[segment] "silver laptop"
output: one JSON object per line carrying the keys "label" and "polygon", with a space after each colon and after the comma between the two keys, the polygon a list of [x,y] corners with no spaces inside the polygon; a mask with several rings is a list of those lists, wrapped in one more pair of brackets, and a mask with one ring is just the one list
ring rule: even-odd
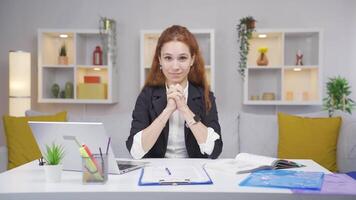
{"label": "silver laptop", "polygon": [[108,149],[108,172],[111,174],[122,174],[142,167],[148,162],[115,159],[115,157],[111,145],[107,148],[109,138],[102,123],[84,122],[38,122],[30,121],[29,124],[42,154],[44,155],[46,145],[50,145],[53,143],[60,144],[64,147],[65,153],[63,161],[63,170],[74,171],[82,171],[82,159],[79,153],[79,148],[75,141],[66,139],[64,139],[73,136],[82,144],[86,144],[92,153],[99,153],[99,146],[103,152],[101,153],[106,153],[106,149]]}

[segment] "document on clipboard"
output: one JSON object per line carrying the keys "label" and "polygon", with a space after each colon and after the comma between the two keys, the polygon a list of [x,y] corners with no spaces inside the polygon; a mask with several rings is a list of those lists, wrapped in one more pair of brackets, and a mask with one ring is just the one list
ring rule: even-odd
{"label": "document on clipboard", "polygon": [[187,185],[208,184],[213,184],[212,180],[203,166],[148,166],[142,169],[138,184],[141,186],[160,185]]}

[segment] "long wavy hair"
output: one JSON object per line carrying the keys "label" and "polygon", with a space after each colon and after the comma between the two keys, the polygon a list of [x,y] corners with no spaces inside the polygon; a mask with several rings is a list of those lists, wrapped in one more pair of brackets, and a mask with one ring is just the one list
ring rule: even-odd
{"label": "long wavy hair", "polygon": [[165,30],[163,32],[159,37],[155,52],[150,71],[149,70],[148,76],[145,82],[145,86],[165,86],[166,78],[160,68],[159,58],[161,54],[161,50],[163,45],[168,42],[173,41],[177,41],[182,42],[188,46],[192,57],[195,57],[193,64],[190,68],[188,75],[188,81],[194,85],[202,87],[204,90],[204,97],[206,110],[210,112],[211,106],[211,102],[209,97],[209,93],[210,89],[206,78],[205,67],[204,61],[200,51],[199,46],[193,34],[185,27],[177,25],[173,25]]}

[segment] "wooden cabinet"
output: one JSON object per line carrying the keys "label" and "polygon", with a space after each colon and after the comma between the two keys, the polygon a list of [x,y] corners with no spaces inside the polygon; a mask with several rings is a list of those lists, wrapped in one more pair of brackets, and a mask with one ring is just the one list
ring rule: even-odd
{"label": "wooden cabinet", "polygon": [[[107,44],[109,34],[98,30],[66,30],[40,29],[38,32],[38,103],[69,103],[102,104],[109,104],[117,102],[117,86],[116,82],[118,73],[109,49],[102,44]],[[101,55],[102,63],[97,63],[93,64],[93,53],[98,45],[101,50]],[[65,45],[67,57],[64,62],[59,60],[60,51],[63,45]],[[59,94],[56,98],[55,93],[54,84],[59,86]],[[66,91],[67,87],[67,94],[61,91]]]}
{"label": "wooden cabinet", "polygon": [[[190,30],[196,38],[203,56],[205,62],[205,66],[208,82],[213,92],[215,88],[215,49],[214,30],[210,29],[204,29],[202,30]],[[140,65],[140,86],[143,87],[145,81],[148,73],[151,67],[152,61],[157,43],[162,30],[141,30],[140,47],[141,60]]]}
{"label": "wooden cabinet", "polygon": [[[322,105],[322,82],[321,71],[322,65],[321,61],[322,53],[321,51],[322,31],[314,29],[310,30],[302,29],[304,30],[257,30],[250,41],[250,49],[247,58],[247,66],[246,75],[244,83],[244,104],[249,105]],[[258,66],[256,63],[261,53],[258,51],[261,47],[268,48],[266,55],[268,62],[268,66]],[[300,62],[297,65],[297,56],[301,56],[302,66]]]}

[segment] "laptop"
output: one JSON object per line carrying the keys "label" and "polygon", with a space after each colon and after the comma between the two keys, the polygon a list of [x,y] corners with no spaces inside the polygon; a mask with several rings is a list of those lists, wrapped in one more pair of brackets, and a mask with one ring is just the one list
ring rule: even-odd
{"label": "laptop", "polygon": [[108,149],[108,174],[121,174],[144,167],[148,162],[117,159],[116,159],[110,144],[108,148],[107,147],[109,139],[104,128],[103,123],[98,122],[42,122],[28,121],[33,134],[42,154],[45,155],[46,145],[50,145],[54,142],[55,144],[63,146],[65,153],[64,158],[62,162],[63,166],[63,170],[72,171],[82,171],[82,159],[80,155],[78,146],[74,140],[68,140],[68,138],[73,136],[82,144],[86,144],[92,153],[99,153],[99,146],[101,149],[103,154],[106,153],[106,149]]}

